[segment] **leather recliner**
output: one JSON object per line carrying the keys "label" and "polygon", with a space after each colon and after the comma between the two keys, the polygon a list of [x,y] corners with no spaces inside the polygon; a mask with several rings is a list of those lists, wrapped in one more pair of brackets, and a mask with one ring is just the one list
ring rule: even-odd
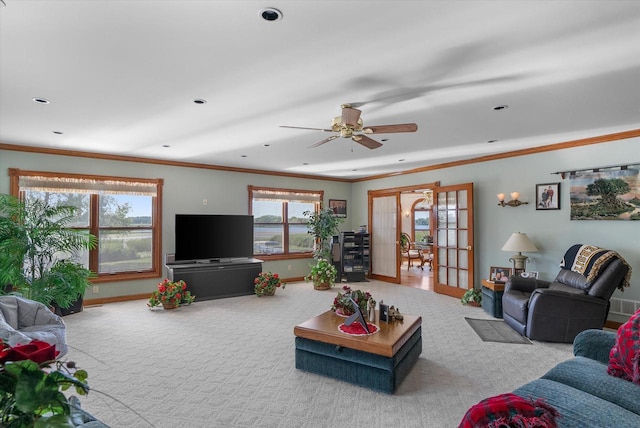
{"label": "leather recliner", "polygon": [[609,300],[615,289],[620,287],[630,270],[629,266],[621,258],[615,257],[601,268],[597,276],[589,282],[584,275],[569,269],[561,269],[555,280],[551,282],[532,278],[513,276],[507,281],[502,299],[504,321],[520,334],[534,340],[571,343],[577,334],[587,329],[602,329],[607,318],[609,310]]}

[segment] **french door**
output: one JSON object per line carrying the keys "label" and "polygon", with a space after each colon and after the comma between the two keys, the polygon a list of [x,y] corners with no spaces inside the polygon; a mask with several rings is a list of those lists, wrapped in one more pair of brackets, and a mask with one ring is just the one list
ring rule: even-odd
{"label": "french door", "polygon": [[371,257],[371,274],[372,278],[394,283],[400,283],[399,250],[400,208],[400,194],[396,191],[386,192],[369,192],[369,214]]}
{"label": "french door", "polygon": [[434,290],[438,293],[460,298],[465,291],[473,287],[474,281],[473,203],[473,183],[434,188],[434,204],[432,212],[436,221],[436,227],[434,263]]}

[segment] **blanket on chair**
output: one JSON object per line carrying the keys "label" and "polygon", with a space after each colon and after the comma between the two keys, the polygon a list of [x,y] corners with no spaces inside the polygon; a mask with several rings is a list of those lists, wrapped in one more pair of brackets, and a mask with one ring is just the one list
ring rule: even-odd
{"label": "blanket on chair", "polygon": [[618,258],[628,269],[624,279],[617,288],[623,292],[625,287],[630,287],[631,267],[616,251],[608,250],[591,245],[575,244],[567,250],[560,264],[561,268],[570,270],[578,273],[586,277],[589,282],[595,279],[602,269],[615,258]]}

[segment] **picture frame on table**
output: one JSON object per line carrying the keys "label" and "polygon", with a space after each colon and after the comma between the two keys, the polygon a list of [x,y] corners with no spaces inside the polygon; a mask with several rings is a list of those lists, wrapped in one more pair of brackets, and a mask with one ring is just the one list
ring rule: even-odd
{"label": "picture frame on table", "polygon": [[330,199],[329,202],[329,207],[333,212],[333,214],[337,217],[347,217],[347,201],[345,200]]}
{"label": "picture frame on table", "polygon": [[505,283],[513,273],[513,269],[509,267],[503,267],[491,266],[490,269],[489,280],[498,283]]}
{"label": "picture frame on table", "polygon": [[556,183],[548,183],[536,184],[536,210],[560,210],[560,184],[562,184],[558,182]]}

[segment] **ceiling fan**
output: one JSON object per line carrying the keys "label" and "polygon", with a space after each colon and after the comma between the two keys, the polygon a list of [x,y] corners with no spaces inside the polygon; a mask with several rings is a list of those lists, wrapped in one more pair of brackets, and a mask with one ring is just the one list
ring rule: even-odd
{"label": "ceiling fan", "polygon": [[341,116],[335,117],[332,122],[331,129],[313,128],[290,126],[279,126],[285,128],[316,130],[326,132],[335,132],[339,133],[309,146],[311,148],[319,146],[340,137],[349,138],[358,143],[370,149],[375,149],[381,147],[381,143],[367,136],[366,134],[398,133],[403,132],[417,132],[417,124],[413,123],[389,125],[368,126],[364,128],[361,116],[361,111],[355,108],[350,104],[341,105],[342,112]]}

